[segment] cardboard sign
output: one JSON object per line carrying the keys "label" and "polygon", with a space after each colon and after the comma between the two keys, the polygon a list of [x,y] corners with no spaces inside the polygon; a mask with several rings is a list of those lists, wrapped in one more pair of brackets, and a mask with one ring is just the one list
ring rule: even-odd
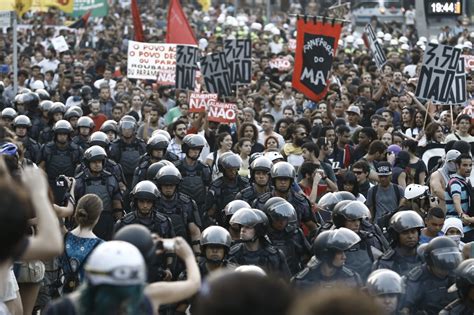
{"label": "cardboard sign", "polygon": [[232,95],[231,81],[230,74],[230,70],[228,66],[226,61],[224,51],[219,53],[214,53],[201,58],[201,70],[206,88],[209,93],[215,93],[221,96],[228,96]]}
{"label": "cardboard sign", "polygon": [[199,68],[198,64],[199,58],[199,50],[197,46],[177,45],[176,56],[176,89],[185,90],[194,90],[195,88],[196,74]]}
{"label": "cardboard sign", "polygon": [[68,51],[69,49],[68,45],[63,35],[58,37],[54,38],[51,41],[53,46],[56,51],[61,52]]}
{"label": "cardboard sign", "polygon": [[0,28],[9,27],[13,26],[12,25],[12,15],[13,17],[12,11],[0,11]]}
{"label": "cardboard sign", "polygon": [[[454,83],[458,84],[460,77],[458,71],[461,49],[445,45],[430,43],[428,43],[425,50],[423,61],[415,94],[417,98],[445,104],[454,100],[451,96]],[[458,74],[458,80],[454,80]],[[456,99],[462,96],[455,96]]]}
{"label": "cardboard sign", "polygon": [[236,121],[237,111],[237,105],[232,103],[225,103],[217,102],[209,106],[208,111],[208,121],[211,121],[223,123],[231,123]]}
{"label": "cardboard sign", "polygon": [[464,57],[461,56],[459,60],[458,65],[452,86],[451,87],[451,91],[449,95],[447,103],[450,104],[464,104],[467,100],[467,80],[465,68],[465,64]]}
{"label": "cardboard sign", "polygon": [[269,61],[269,64],[270,68],[275,68],[279,70],[280,72],[284,72],[290,70],[292,67],[292,65],[289,59],[285,57],[276,57],[278,58],[273,58],[273,59]]}
{"label": "cardboard sign", "polygon": [[216,94],[191,93],[190,97],[189,106],[189,112],[203,112],[207,111],[210,106],[214,105],[217,101],[218,95]]}
{"label": "cardboard sign", "polygon": [[385,54],[380,44],[377,40],[376,34],[375,33],[371,25],[372,24],[367,24],[365,28],[365,32],[369,43],[369,47],[372,53],[373,58],[376,64],[378,69],[382,69],[382,68],[385,64],[387,61]]}
{"label": "cardboard sign", "polygon": [[176,44],[149,43],[145,43],[133,41],[129,41],[128,46],[127,71],[128,78],[148,80],[156,80],[159,85],[175,85],[176,67]]}
{"label": "cardboard sign", "polygon": [[252,69],[251,60],[251,43],[250,39],[235,39],[233,40],[225,40],[224,45],[225,58],[230,69],[230,73],[231,83],[234,86],[244,84],[250,84],[251,82]]}

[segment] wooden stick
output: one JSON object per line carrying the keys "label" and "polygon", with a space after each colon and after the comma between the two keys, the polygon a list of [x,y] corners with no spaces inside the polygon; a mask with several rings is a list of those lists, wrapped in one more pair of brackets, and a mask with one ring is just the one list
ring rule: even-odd
{"label": "wooden stick", "polygon": [[423,130],[425,130],[427,119],[429,113],[429,109],[431,102],[431,101],[430,99],[427,103],[426,113],[425,116],[423,126]]}

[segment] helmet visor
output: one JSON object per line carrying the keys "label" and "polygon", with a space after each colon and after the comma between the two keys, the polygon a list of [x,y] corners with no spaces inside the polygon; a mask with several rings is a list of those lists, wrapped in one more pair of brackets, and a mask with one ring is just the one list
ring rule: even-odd
{"label": "helmet visor", "polygon": [[462,260],[462,256],[458,248],[454,247],[447,248],[442,248],[433,250],[430,254],[433,262],[434,266],[444,271],[449,271],[453,270],[460,264]]}

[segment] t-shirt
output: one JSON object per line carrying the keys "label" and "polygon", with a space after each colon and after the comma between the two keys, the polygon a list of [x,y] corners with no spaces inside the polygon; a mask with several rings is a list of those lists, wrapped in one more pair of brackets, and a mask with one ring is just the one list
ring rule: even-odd
{"label": "t-shirt", "polygon": [[474,142],[474,136],[469,135],[469,134],[466,136],[461,136],[459,133],[455,132],[456,133],[452,133],[446,136],[446,138],[445,142],[454,141],[462,140],[467,142],[470,143]]}
{"label": "t-shirt", "polygon": [[[369,208],[373,207],[375,214],[374,219],[376,223],[382,216],[388,213],[394,212],[398,209],[399,205],[399,201],[395,192],[395,188],[399,190],[400,199],[404,197],[404,193],[403,189],[398,185],[391,184],[385,188],[380,185],[373,186],[369,189],[366,203]],[[372,204],[373,200],[372,195],[375,187],[378,187],[375,198],[375,205]]]}

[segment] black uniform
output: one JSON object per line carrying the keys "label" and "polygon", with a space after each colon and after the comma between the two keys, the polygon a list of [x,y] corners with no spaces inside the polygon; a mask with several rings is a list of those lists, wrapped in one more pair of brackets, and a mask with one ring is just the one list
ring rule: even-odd
{"label": "black uniform", "polygon": [[321,272],[321,268],[322,262],[321,262],[313,257],[308,264],[305,269],[298,273],[292,280],[295,286],[300,289],[306,289],[317,286],[319,287],[328,288],[334,287],[336,284],[345,286],[346,287],[361,287],[363,283],[358,273],[346,267],[339,268],[334,275],[330,278],[325,277]]}
{"label": "black uniform", "polygon": [[93,231],[99,237],[107,241],[111,239],[113,234],[113,229],[115,221],[113,215],[113,201],[116,200],[122,201],[122,196],[118,182],[114,176],[107,171],[103,170],[99,176],[92,176],[91,172],[87,168],[85,171],[80,173],[76,176],[75,197],[78,199],[86,194],[95,194],[102,200],[103,206],[103,210],[101,213],[99,221]]}
{"label": "black uniform", "polygon": [[30,137],[28,136],[21,140],[23,144],[24,148],[24,156],[25,158],[30,160],[35,163],[39,163],[41,156],[41,145]]}
{"label": "black uniform", "polygon": [[139,161],[141,155],[145,154],[146,150],[146,145],[144,141],[140,139],[136,138],[129,144],[125,143],[122,139],[118,139],[114,141],[111,145],[109,157],[122,166],[123,172],[125,176],[126,183],[128,188],[131,189],[132,180],[133,178],[134,172],[138,165]]}
{"label": "black uniform", "polygon": [[88,144],[88,139],[80,135],[77,135],[73,137],[72,141],[79,146],[84,150],[85,150],[90,147],[89,142]]}
{"label": "black uniform", "polygon": [[[107,158],[105,161],[104,169],[110,173],[116,178],[119,183],[125,183],[125,179],[121,165],[112,160]],[[87,167],[83,162],[78,165],[77,166],[75,172],[76,175],[83,171],[87,169]]]}
{"label": "black uniform", "polygon": [[232,246],[229,253],[229,262],[239,265],[255,265],[261,267],[265,272],[287,279],[290,277],[290,271],[285,258],[283,252],[273,246],[267,244],[262,248],[254,252],[251,252],[247,250],[244,244],[240,243]]}
{"label": "black uniform", "polygon": [[470,308],[463,303],[461,299],[457,299],[444,308],[439,314],[440,315],[470,315],[474,314],[474,310]]}
{"label": "black uniform", "polygon": [[160,214],[156,209],[153,209],[150,215],[145,217],[141,216],[137,213],[139,211],[133,211],[125,215],[122,219],[117,221],[115,225],[115,232],[116,232],[126,225],[135,224],[140,224],[148,228],[151,233],[155,233],[164,238],[170,238],[175,237],[175,233],[170,219],[164,215]]}
{"label": "black uniform", "polygon": [[255,187],[256,184],[251,184],[250,186],[244,189],[238,193],[235,197],[235,199],[243,200],[244,201],[250,204],[260,196],[264,194],[258,194],[258,193]]}
{"label": "black uniform", "polygon": [[[139,182],[146,179],[146,177],[147,171],[149,167],[153,162],[149,154],[147,152],[146,154],[140,157],[140,160],[137,167],[134,172],[131,189]],[[172,153],[167,151],[165,154],[163,159],[172,162],[174,162],[178,160],[178,156]]]}
{"label": "black uniform", "polygon": [[421,266],[422,262],[418,255],[410,256],[403,256],[399,254],[399,253],[396,247],[395,249],[391,249],[382,255],[379,259],[374,262],[373,270],[380,269],[389,269],[396,272],[402,276],[407,275],[410,271],[416,267]]}
{"label": "black uniform", "polygon": [[179,186],[179,190],[183,193],[191,197],[195,201],[202,216],[204,209],[206,201],[207,189],[210,186],[212,177],[211,176],[211,171],[208,165],[206,165],[199,161],[198,160],[194,166],[189,166],[184,159],[177,161],[176,160],[175,164],[182,176],[182,180]]}
{"label": "black uniform", "polygon": [[426,312],[426,314],[437,314],[447,305],[456,298],[456,292],[448,293],[448,289],[455,281],[449,277],[442,279],[435,276],[428,270],[426,263],[413,269],[404,277],[406,285],[406,292],[403,299],[401,308],[408,308],[413,312]]}

